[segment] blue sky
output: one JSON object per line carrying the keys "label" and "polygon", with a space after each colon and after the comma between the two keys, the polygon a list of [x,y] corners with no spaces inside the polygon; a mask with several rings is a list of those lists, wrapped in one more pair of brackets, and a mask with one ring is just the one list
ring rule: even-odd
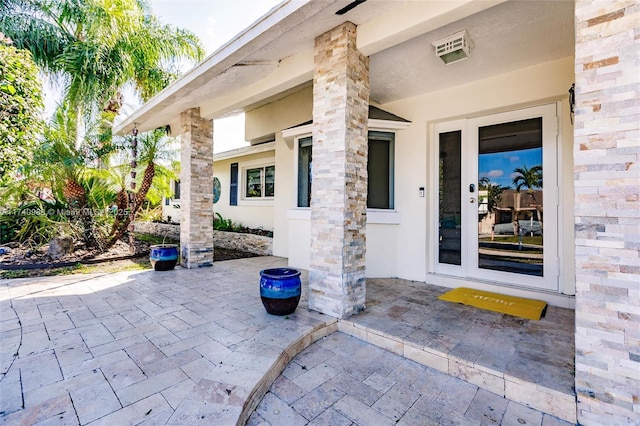
{"label": "blue sky", "polygon": [[[281,0],[150,0],[150,5],[154,13],[164,23],[190,30],[200,38],[208,56],[213,52],[281,2]],[[248,145],[244,140],[244,115],[215,121],[215,142],[214,147],[215,153]],[[50,117],[59,101],[60,90],[45,80],[45,116]],[[123,108],[123,115],[129,114],[136,110],[140,105],[132,94],[125,93],[125,104]]]}
{"label": "blue sky", "polygon": [[530,169],[531,167],[542,164],[542,147],[522,150],[485,154],[479,155],[479,179],[486,176],[494,183],[502,186],[513,187],[513,180],[514,176],[513,171],[516,168],[525,166]]}

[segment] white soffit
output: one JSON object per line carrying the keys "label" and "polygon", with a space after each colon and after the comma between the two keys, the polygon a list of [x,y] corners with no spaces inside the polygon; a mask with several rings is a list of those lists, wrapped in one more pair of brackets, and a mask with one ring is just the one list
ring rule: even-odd
{"label": "white soffit", "polygon": [[[573,4],[571,0],[525,2],[497,0],[488,1],[466,0],[447,1],[423,0],[368,0],[344,15],[335,15],[335,11],[348,4],[351,0],[286,0],[116,126],[114,130],[118,133],[129,132],[135,123],[140,130],[148,130],[168,124],[179,125],[179,113],[189,108],[200,107],[202,118],[213,119],[269,102],[284,92],[311,80],[313,69],[313,46],[315,37],[348,20],[358,25],[358,47],[371,58],[371,100],[383,103],[451,85],[460,84],[505,67],[505,59],[493,56],[493,46],[513,37],[519,26],[538,28],[534,31],[524,31],[520,41],[532,34],[543,35],[554,53],[543,55],[531,46],[531,40],[518,44],[524,52],[516,52],[509,66],[519,67],[526,63],[564,54],[566,42],[564,32],[573,33]],[[438,61],[437,67],[445,66],[434,54],[431,42],[466,27],[476,44],[473,57],[484,57],[477,74],[456,69],[458,65],[475,64],[473,59],[449,66],[445,77],[433,63],[425,62],[424,55]],[[554,39],[558,23],[566,27],[561,37],[562,47]],[[567,2],[571,8],[571,22],[567,25]],[[500,10],[503,6],[511,4],[511,9]]]}

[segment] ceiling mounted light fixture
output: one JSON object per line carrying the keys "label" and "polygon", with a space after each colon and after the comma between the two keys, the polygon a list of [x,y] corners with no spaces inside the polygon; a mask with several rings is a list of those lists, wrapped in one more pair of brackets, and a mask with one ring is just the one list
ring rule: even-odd
{"label": "ceiling mounted light fixture", "polygon": [[464,60],[469,58],[471,49],[474,45],[466,29],[441,39],[433,43],[432,43],[436,50],[436,54],[442,59],[445,64],[449,64]]}

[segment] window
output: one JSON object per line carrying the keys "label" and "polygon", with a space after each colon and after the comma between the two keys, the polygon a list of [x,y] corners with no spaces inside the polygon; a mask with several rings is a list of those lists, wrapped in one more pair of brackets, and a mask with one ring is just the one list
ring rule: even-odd
{"label": "window", "polygon": [[312,166],[312,137],[307,137],[299,139],[298,144],[298,207],[310,207],[312,175],[311,176]]}
{"label": "window", "polygon": [[245,198],[260,198],[273,197],[275,190],[275,166],[264,166],[266,167],[251,168],[245,169]]}
{"label": "window", "polygon": [[367,207],[378,209],[394,209],[394,134],[386,132],[378,132],[370,131],[368,141],[368,162],[367,166],[368,176],[368,186]]}
{"label": "window", "polygon": [[179,180],[175,180],[171,183],[173,183],[173,195],[172,199],[175,200],[180,200],[180,182]]}
{"label": "window", "polygon": [[234,206],[238,206],[238,163],[232,163],[230,166],[230,205]]}
{"label": "window", "polygon": [[[371,131],[369,135],[368,147],[368,188],[367,207],[375,209],[394,209],[394,133]],[[312,137],[306,137],[298,140],[298,168],[297,185],[298,207],[310,207],[312,176]]]}

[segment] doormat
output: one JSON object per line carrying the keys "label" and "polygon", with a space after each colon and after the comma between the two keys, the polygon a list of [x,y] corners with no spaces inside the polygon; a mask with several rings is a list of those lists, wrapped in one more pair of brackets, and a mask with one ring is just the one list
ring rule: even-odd
{"label": "doormat", "polygon": [[543,301],[523,298],[484,291],[461,287],[443,294],[438,298],[441,300],[458,303],[496,312],[503,313],[518,317],[534,320],[539,320],[545,314],[547,303]]}

